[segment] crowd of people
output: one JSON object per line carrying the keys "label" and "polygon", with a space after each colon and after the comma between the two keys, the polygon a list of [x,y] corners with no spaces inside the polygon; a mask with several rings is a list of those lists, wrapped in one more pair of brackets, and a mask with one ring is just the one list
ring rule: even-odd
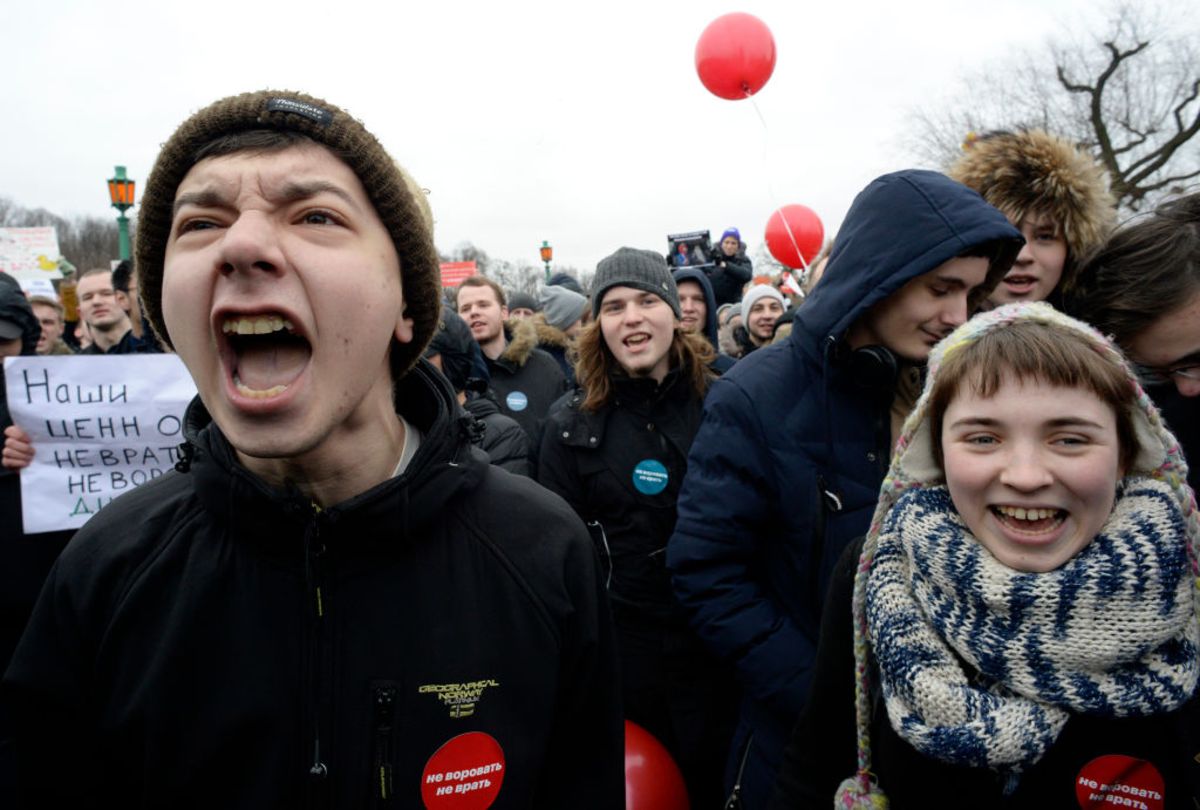
{"label": "crowd of people", "polygon": [[4,408],[0,555],[0,804],[22,806],[624,807],[623,720],[648,730],[680,768],[691,808],[1088,807],[1142,799],[1149,808],[1200,804],[1200,523],[1188,459],[1200,456],[1200,194],[1184,195],[1120,226],[1104,170],[1081,148],[1043,130],[999,131],[974,140],[948,172],[908,169],[878,177],[857,195],[828,251],[805,272],[802,292],[754,274],[737,228],[724,231],[714,261],[699,264],[624,246],[599,262],[588,290],[563,273],[529,296],[479,274],[443,290],[427,195],[359,121],[320,98],[266,91],[225,98],[188,118],[165,143],[145,187],[132,264],[64,275],[59,298],[31,296],[0,273],[0,355],[178,353],[199,390],[184,418],[185,449],[176,470],[112,502],[76,533],[22,534],[19,477],[39,450]]}

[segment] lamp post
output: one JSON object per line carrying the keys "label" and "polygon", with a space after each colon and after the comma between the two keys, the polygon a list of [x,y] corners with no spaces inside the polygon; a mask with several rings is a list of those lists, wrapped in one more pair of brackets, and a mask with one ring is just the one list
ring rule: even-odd
{"label": "lamp post", "polygon": [[549,282],[551,275],[550,265],[553,255],[553,248],[548,242],[544,240],[540,249],[540,255],[542,260],[545,264],[545,268],[546,282]]}
{"label": "lamp post", "polygon": [[111,205],[118,210],[119,214],[117,218],[119,229],[119,257],[122,261],[131,258],[129,231],[129,220],[125,213],[128,209],[134,205],[135,187],[135,181],[126,178],[126,166],[115,166],[115,176],[107,181],[109,190]]}

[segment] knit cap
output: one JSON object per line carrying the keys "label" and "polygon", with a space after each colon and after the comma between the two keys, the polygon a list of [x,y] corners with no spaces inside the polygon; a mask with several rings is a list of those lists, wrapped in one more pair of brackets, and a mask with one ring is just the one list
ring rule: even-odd
{"label": "knit cap", "polygon": [[164,260],[177,187],[195,163],[196,151],[218,138],[252,130],[277,130],[301,134],[328,148],[355,172],[398,252],[406,314],[413,319],[413,341],[392,346],[391,359],[392,371],[398,378],[416,362],[438,325],[441,290],[439,260],[433,241],[432,216],[424,191],[389,155],[375,137],[359,121],[329,102],[295,92],[266,90],[223,98],[194,114],[178,127],[161,149],[147,181],[139,213],[135,255],[143,311],[165,347],[173,349],[161,305]]}
{"label": "knit cap", "polygon": [[756,302],[763,298],[772,298],[778,301],[785,310],[788,308],[788,303],[780,291],[773,286],[768,284],[758,284],[747,291],[743,297],[741,304],[741,311],[744,317],[748,316]]}
{"label": "knit cap", "polygon": [[533,295],[522,292],[514,292],[506,296],[508,309],[511,311],[515,309],[528,309],[535,312],[540,311],[541,306],[537,300]]}
{"label": "knit cap", "polygon": [[541,311],[548,325],[563,332],[581,318],[587,309],[588,301],[586,297],[561,286],[549,286],[543,288],[540,294]]}
{"label": "knit cap", "polygon": [[623,247],[599,262],[593,281],[592,317],[598,317],[604,294],[612,287],[623,286],[641,290],[658,295],[670,306],[677,319],[682,317],[676,284],[664,256],[654,251]]}
{"label": "knit cap", "polygon": [[738,229],[734,227],[730,227],[723,232],[720,242],[723,242],[727,238],[731,237],[735,239],[740,243],[741,241],[740,233]]}
{"label": "knit cap", "polygon": [[547,282],[547,286],[560,286],[582,295],[585,291],[578,280],[566,272],[559,272],[550,277]]}

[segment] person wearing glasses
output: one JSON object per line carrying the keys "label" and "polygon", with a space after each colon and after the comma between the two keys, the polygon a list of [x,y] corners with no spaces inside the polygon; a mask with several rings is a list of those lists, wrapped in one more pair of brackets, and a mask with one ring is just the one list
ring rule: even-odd
{"label": "person wearing glasses", "polygon": [[1141,382],[1179,438],[1190,466],[1189,481],[1194,489],[1200,481],[1200,191],[1174,200],[1117,230],[1105,246],[1090,256],[1080,271],[1077,286],[1065,304],[1068,311],[1111,337],[1134,363]]}

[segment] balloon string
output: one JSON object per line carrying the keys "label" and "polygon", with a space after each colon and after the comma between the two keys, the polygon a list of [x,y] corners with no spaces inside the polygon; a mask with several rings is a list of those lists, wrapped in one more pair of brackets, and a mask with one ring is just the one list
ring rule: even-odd
{"label": "balloon string", "polygon": [[778,201],[769,170],[769,129],[766,121],[753,96],[747,89],[743,88],[746,98],[750,103],[763,127],[763,171],[767,180],[768,194],[776,212],[779,216],[790,241],[801,263],[803,272],[807,274],[808,264]]}

